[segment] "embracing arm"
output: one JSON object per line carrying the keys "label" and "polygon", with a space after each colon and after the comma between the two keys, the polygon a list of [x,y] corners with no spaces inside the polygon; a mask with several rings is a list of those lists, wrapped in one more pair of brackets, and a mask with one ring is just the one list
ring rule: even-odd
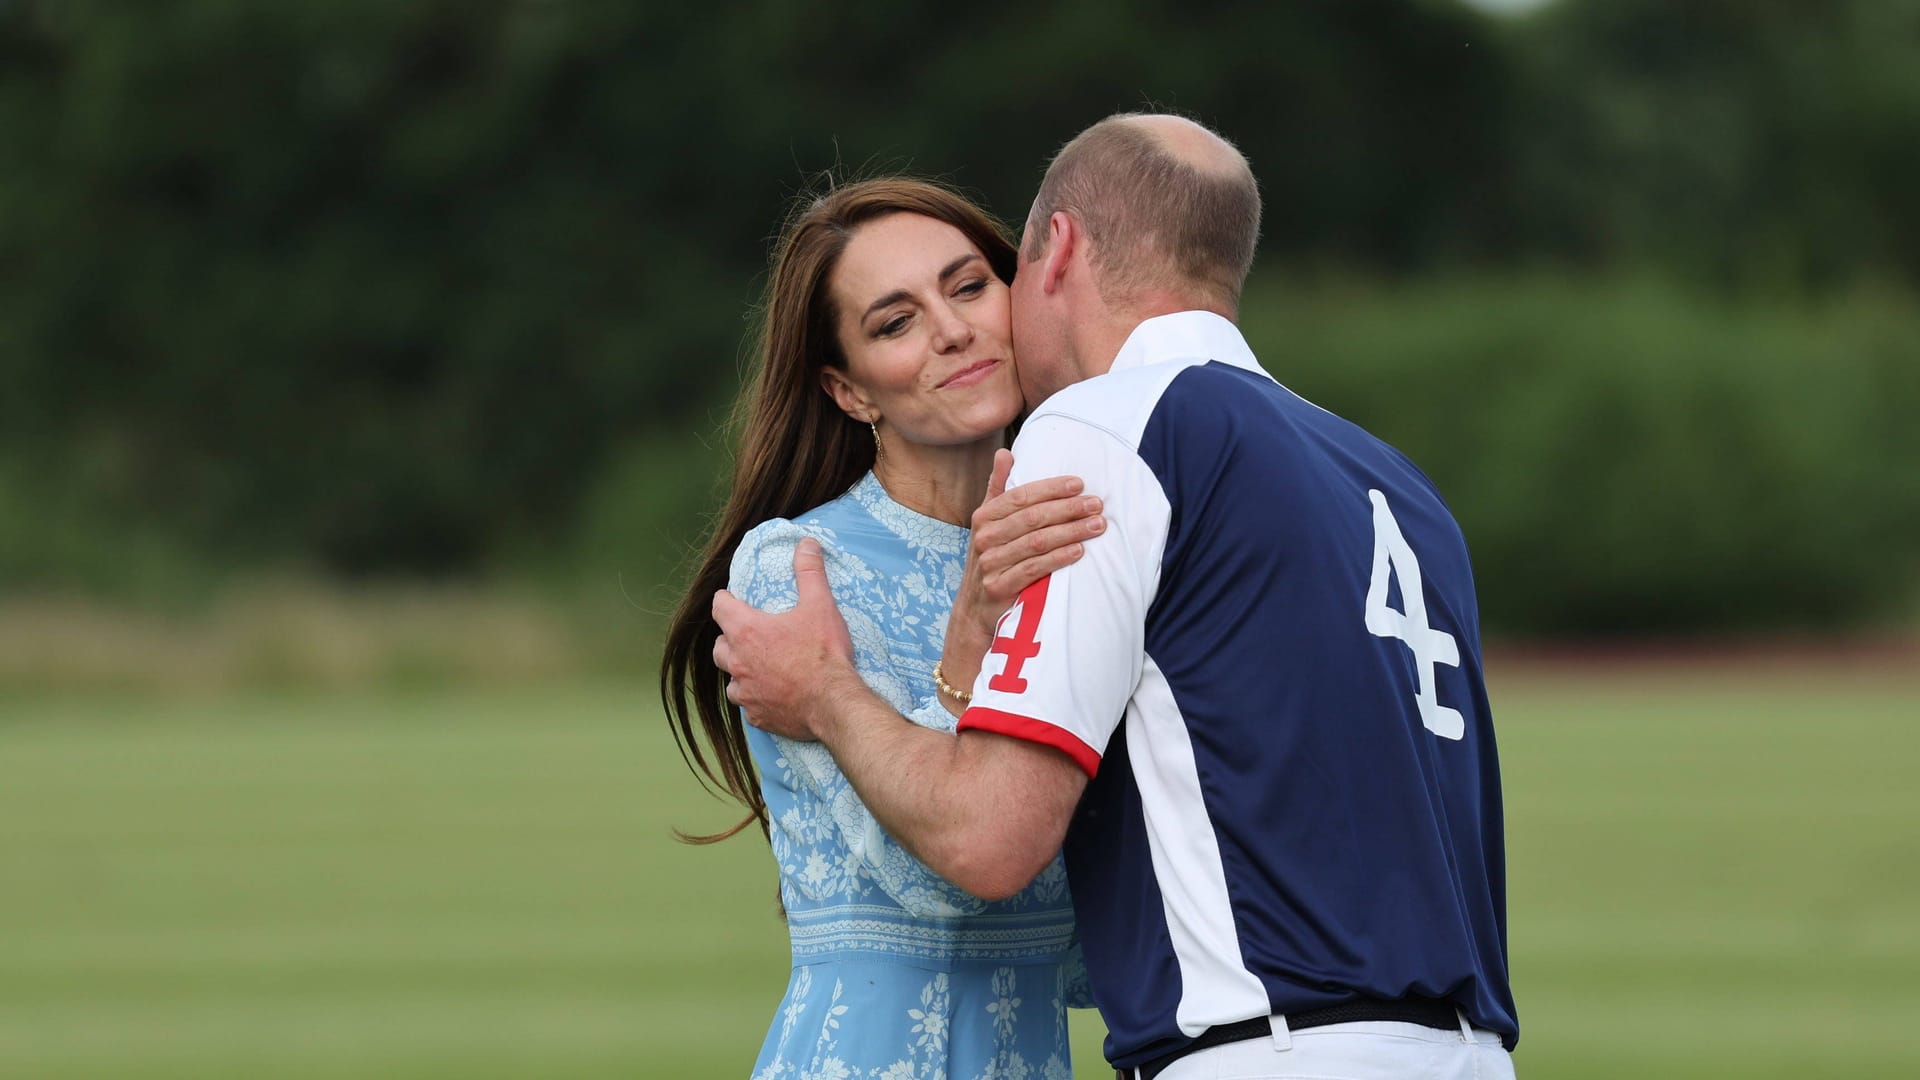
{"label": "embracing arm", "polygon": [[1008,898],[1030,883],[1057,855],[1088,776],[1064,753],[1049,746],[987,732],[965,731],[956,736],[911,724],[855,679],[835,686],[838,704],[817,720],[816,730],[871,811],[887,830],[939,875],[986,901]]}
{"label": "embracing arm", "polygon": [[957,736],[911,724],[863,683],[853,665],[851,643],[830,594],[821,551],[813,540],[801,540],[794,557],[798,604],[779,615],[760,612],[724,591],[716,596],[712,610],[724,634],[715,647],[715,661],[732,675],[727,694],[756,725],[785,736],[824,742],[861,798],[887,831],[942,877],[981,899],[1001,899],[1017,893],[1054,858],[1087,778],[1067,755],[1053,748],[987,732],[964,732]]}

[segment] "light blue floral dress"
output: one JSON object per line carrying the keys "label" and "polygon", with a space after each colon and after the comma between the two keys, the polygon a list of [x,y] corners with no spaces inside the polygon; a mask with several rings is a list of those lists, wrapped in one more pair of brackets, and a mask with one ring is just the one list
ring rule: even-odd
{"label": "light blue floral dress", "polygon": [[[821,744],[793,742],[749,727],[748,740],[761,776],[793,953],[791,979],[755,1066],[753,1080],[1070,1080],[1071,1070],[1065,1008],[1088,1006],[1063,865],[1058,858],[1020,894],[1003,902],[984,903],[938,877],[884,832]],[[869,473],[845,495],[798,519],[767,521],[744,536],[732,563],[729,590],[761,610],[784,611],[796,602],[791,558],[801,536],[816,537],[825,551],[828,580],[852,638],[858,671],[877,694],[917,724],[951,732],[955,720],[938,702],[930,668],[941,656],[947,619],[963,572],[969,531],[901,507]]]}

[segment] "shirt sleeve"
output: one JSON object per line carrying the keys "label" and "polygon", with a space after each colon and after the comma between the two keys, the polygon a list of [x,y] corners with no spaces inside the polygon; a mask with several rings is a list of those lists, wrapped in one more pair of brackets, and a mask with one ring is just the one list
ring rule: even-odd
{"label": "shirt sleeve", "polygon": [[1156,591],[1170,513],[1164,490],[1130,443],[1104,428],[1064,414],[1042,414],[1027,422],[1014,446],[1015,464],[1009,485],[1060,474],[1081,476],[1087,492],[1102,497],[1108,530],[1087,543],[1081,560],[1028,587],[1000,621],[973,688],[974,700],[957,725],[959,730],[983,730],[1052,746],[1067,754],[1088,776],[1095,776],[1109,740],[1119,724],[1142,672],[1146,613]]}

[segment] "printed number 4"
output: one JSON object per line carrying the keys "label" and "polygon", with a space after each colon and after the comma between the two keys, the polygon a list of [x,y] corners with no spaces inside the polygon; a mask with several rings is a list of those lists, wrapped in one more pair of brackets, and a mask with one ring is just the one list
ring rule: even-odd
{"label": "printed number 4", "polygon": [[[1041,647],[1037,633],[1049,590],[1050,575],[1034,582],[1022,591],[1014,607],[1002,616],[989,652],[1003,655],[1006,659],[1003,670],[990,679],[988,686],[993,691],[1014,694],[1022,693],[1028,688],[1028,681],[1020,675],[1025,663],[1037,655]],[[999,629],[1017,614],[1013,635],[1000,634]]]}
{"label": "printed number 4", "polygon": [[[1415,699],[1425,728],[1444,739],[1460,740],[1464,733],[1464,720],[1460,712],[1437,703],[1435,664],[1459,665],[1459,653],[1455,637],[1429,626],[1420,568],[1380,490],[1370,489],[1375,537],[1371,581],[1366,599],[1365,620],[1368,630],[1376,636],[1401,639],[1412,650],[1420,684]],[[1395,611],[1386,605],[1389,573],[1398,578],[1404,611]]]}

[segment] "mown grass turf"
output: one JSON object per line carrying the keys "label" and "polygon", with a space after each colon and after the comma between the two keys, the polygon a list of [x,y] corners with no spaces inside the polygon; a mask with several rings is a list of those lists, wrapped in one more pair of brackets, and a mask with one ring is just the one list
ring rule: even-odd
{"label": "mown grass turf", "polygon": [[[269,696],[161,703],[99,698],[0,700],[0,1076],[29,1078],[744,1077],[785,980],[784,933],[773,912],[771,869],[757,835],[702,849],[674,843],[668,827],[716,828],[730,819],[687,778],[645,686],[594,686],[316,698]],[[1818,678],[1763,672],[1706,678],[1518,677],[1494,685],[1509,799],[1513,968],[1526,1031],[1518,1062],[1523,1077],[1920,1076],[1920,782],[1920,696],[1913,681]],[[1097,1017],[1080,1013],[1078,1075],[1103,1077]]]}

